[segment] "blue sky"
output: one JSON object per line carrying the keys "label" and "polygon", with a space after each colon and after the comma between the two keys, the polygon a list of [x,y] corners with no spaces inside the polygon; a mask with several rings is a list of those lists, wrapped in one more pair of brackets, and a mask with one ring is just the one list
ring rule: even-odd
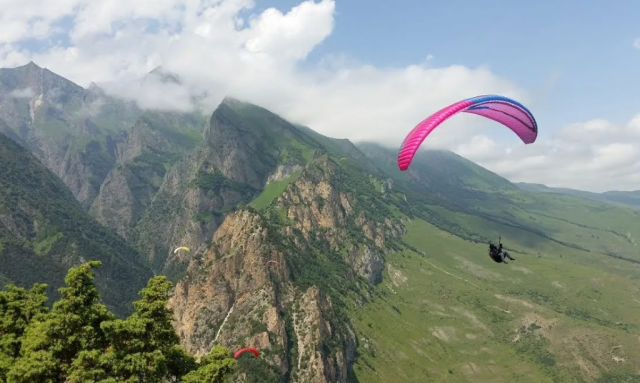
{"label": "blue sky", "polygon": [[[606,118],[623,124],[637,111],[640,88],[637,84],[640,77],[640,50],[632,48],[633,39],[640,34],[640,2],[631,0],[603,1],[565,1],[541,0],[522,2],[503,0],[469,1],[389,0],[345,0],[336,2],[335,30],[308,58],[312,63],[327,53],[343,52],[359,60],[381,66],[405,66],[423,61],[428,54],[433,54],[432,66],[445,66],[460,64],[473,67],[487,65],[497,74],[517,82],[536,97],[533,109],[541,124],[547,123],[552,127],[593,118]],[[293,0],[257,0],[257,11],[272,5],[285,11],[299,2]]]}

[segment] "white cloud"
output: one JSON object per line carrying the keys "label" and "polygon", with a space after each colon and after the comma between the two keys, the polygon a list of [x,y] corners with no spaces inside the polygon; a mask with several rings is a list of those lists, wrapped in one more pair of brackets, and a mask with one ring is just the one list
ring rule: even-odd
{"label": "white cloud", "polygon": [[44,38],[56,32],[57,22],[65,16],[73,14],[75,8],[80,2],[77,0],[58,0],[54,1],[32,0],[0,0],[0,8],[2,11],[0,14],[0,25],[2,25],[2,32],[0,35],[0,43],[9,43],[31,38]]}
{"label": "white cloud", "polygon": [[[488,67],[470,68],[461,65],[433,67],[433,55],[427,55],[421,64],[382,69],[358,61],[343,52],[334,52],[325,56],[314,66],[299,64],[333,32],[336,3],[332,0],[308,0],[285,12],[273,8],[245,17],[254,7],[253,0],[112,0],[100,2],[93,0],[20,0],[0,0],[0,26],[0,68],[22,65],[31,60],[84,86],[94,82],[101,84],[110,92],[137,100],[144,107],[190,109],[194,95],[203,96],[205,105],[211,109],[227,94],[261,105],[295,122],[305,124],[326,135],[355,140],[371,140],[397,146],[415,124],[444,105],[473,95],[497,93],[513,97],[530,105],[531,97],[511,82],[496,75]],[[459,153],[501,174],[514,179],[590,189],[612,189],[640,188],[640,176],[634,176],[638,153],[628,144],[640,128],[640,116],[622,128],[599,120],[565,127],[550,139],[524,146],[513,136],[509,140],[511,148],[476,133],[491,131],[499,132],[501,127],[477,116],[459,115],[447,122],[446,128],[436,130],[424,146],[456,148]],[[179,75],[182,85],[161,83],[151,78],[141,84],[132,80],[142,77],[158,65]],[[41,49],[35,52],[21,48],[25,39],[41,39]]]}
{"label": "white cloud", "polygon": [[540,140],[533,144],[523,145],[515,136],[509,145],[501,145],[484,136],[475,136],[470,144],[460,145],[454,151],[463,156],[514,181],[543,183],[553,187],[567,187],[598,192],[610,190],[640,190],[640,149],[637,144],[640,140],[640,113],[627,123],[619,126],[605,120],[592,120],[563,127],[554,133],[550,139]]}
{"label": "white cloud", "polygon": [[[431,68],[426,66],[430,56],[421,64],[402,68],[380,69],[360,62],[339,52],[324,58],[315,66],[303,70],[298,64],[331,34],[334,26],[335,1],[331,0],[305,1],[285,12],[271,8],[243,19],[238,15],[254,6],[252,0],[113,0],[106,2],[83,0],[64,0],[59,8],[48,12],[46,0],[27,0],[19,7],[12,2],[4,4],[8,11],[0,14],[0,25],[13,20],[16,24],[16,31],[2,37],[6,43],[0,50],[0,66],[17,66],[31,60],[84,86],[95,82],[120,95],[137,98],[143,106],[170,107],[183,110],[192,102],[192,95],[207,94],[206,103],[213,108],[226,94],[259,104],[294,121],[308,125],[324,134],[357,140],[368,139],[400,143],[406,133],[419,121],[448,102],[482,93],[503,93],[526,101],[526,95],[513,84],[495,75],[487,68],[469,68],[462,66]],[[18,40],[43,35],[34,29],[34,20],[40,22],[38,31],[47,30],[51,35],[62,17],[67,17],[67,32],[71,46],[53,45],[43,52],[35,53],[17,49]],[[166,69],[179,74],[184,87],[150,81],[142,87],[131,80],[142,76],[160,64]],[[458,142],[459,136],[434,134],[429,144],[441,145]],[[477,119],[460,117],[451,122],[461,132],[468,131],[465,124],[471,121],[474,129]]]}
{"label": "white cloud", "polygon": [[35,96],[35,94],[31,88],[27,87],[28,88],[21,89],[17,89],[10,92],[8,93],[9,97],[16,98],[31,98]]}

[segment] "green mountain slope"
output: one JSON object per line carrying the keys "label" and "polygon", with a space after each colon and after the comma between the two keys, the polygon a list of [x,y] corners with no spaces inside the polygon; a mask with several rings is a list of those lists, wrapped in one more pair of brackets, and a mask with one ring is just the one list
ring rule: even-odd
{"label": "green mountain slope", "polygon": [[51,289],[61,286],[68,268],[89,260],[103,260],[104,268],[98,272],[97,282],[106,304],[119,314],[129,313],[133,308],[130,304],[137,298],[136,294],[151,276],[143,257],[118,236],[98,223],[87,214],[62,181],[24,149],[4,135],[0,134],[0,209],[0,277],[3,283],[12,282],[25,286],[43,282],[48,283]]}
{"label": "green mountain slope", "polygon": [[[445,202],[432,201],[420,202],[422,211],[429,211],[444,221],[459,225],[463,237],[480,241],[496,240],[499,235],[510,237],[519,244],[531,246],[541,241],[552,240],[570,247],[592,252],[627,258],[636,262],[640,260],[636,243],[640,233],[637,221],[638,213],[632,210],[581,198],[558,194],[525,192],[506,180],[450,152],[426,151],[419,154],[408,172],[390,171],[394,178],[419,194],[412,196],[419,201],[437,196]],[[390,169],[397,155],[395,151],[372,144],[365,144],[360,147],[377,163]]]}
{"label": "green mountain slope", "polygon": [[[632,381],[640,379],[637,354],[639,293],[636,235],[639,227],[635,211],[570,196],[522,192],[503,179],[493,185],[496,175],[472,164],[464,172],[452,170],[466,161],[450,153],[420,152],[410,174],[392,173],[395,179],[419,192],[453,196],[443,204],[423,203],[409,225],[405,241],[424,255],[408,252],[388,258],[388,275],[380,290],[387,291],[384,303],[366,307],[359,319],[364,336],[373,338],[378,347],[361,359],[359,370],[368,381],[418,381],[419,376],[431,376],[434,381],[482,382],[487,381],[568,381]],[[518,259],[507,266],[494,264],[488,258],[483,240],[494,239],[501,235],[506,247]],[[390,168],[398,153],[370,144],[359,146],[382,167]],[[449,177],[459,177],[458,191],[449,188]],[[366,365],[376,366],[376,361],[387,367],[373,371]],[[431,335],[415,341],[415,333]],[[447,157],[454,160],[449,164],[442,162]],[[398,306],[399,313],[388,307]],[[424,221],[431,220],[438,228]]]}
{"label": "green mountain slope", "polygon": [[624,207],[629,207],[635,209],[640,209],[640,191],[610,191],[599,193],[590,192],[567,188],[554,188],[539,184],[521,182],[514,184],[519,188],[526,191],[555,193],[575,196],[602,202],[605,202]]}
{"label": "green mountain slope", "polygon": [[382,298],[354,313],[361,342],[356,370],[362,382],[558,382],[633,382],[640,378],[638,340],[640,317],[638,267],[566,247],[550,241],[541,241],[534,247],[519,246],[512,253],[516,259],[508,265],[494,264],[486,255],[486,246],[465,241],[418,219],[410,221],[405,241],[418,249],[424,250],[424,255],[409,251],[387,257],[385,280],[377,289]]}

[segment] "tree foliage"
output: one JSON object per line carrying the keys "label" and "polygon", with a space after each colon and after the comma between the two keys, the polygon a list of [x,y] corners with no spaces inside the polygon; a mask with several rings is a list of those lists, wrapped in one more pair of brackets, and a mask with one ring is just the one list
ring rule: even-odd
{"label": "tree foliage", "polygon": [[85,382],[108,383],[122,382],[137,383],[183,382],[194,383],[221,383],[233,373],[236,363],[226,348],[217,346],[198,363],[179,344],[179,339],[171,324],[172,312],[166,307],[172,285],[164,276],[153,277],[140,292],[141,300],[134,302],[135,312],[126,319],[119,319],[102,304],[94,282],[94,269],[102,264],[97,261],[91,261],[69,271],[65,280],[66,286],[59,289],[60,297],[51,310],[47,309],[46,285],[38,284],[29,290],[10,285],[4,291],[0,291],[0,383],[78,383]]}

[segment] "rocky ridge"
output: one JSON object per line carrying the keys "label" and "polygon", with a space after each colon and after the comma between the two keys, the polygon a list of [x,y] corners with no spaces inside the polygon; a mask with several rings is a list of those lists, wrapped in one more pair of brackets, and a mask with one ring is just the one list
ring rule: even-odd
{"label": "rocky ridge", "polygon": [[[389,219],[377,220],[366,212],[364,201],[339,182],[349,178],[350,174],[327,155],[319,153],[304,168],[299,177],[267,208],[259,211],[251,208],[243,209],[228,215],[216,232],[209,247],[191,260],[186,276],[177,285],[170,306],[175,312],[175,326],[185,347],[197,355],[202,355],[217,343],[230,347],[250,346],[262,350],[265,360],[278,367],[278,379],[288,376],[291,382],[348,382],[350,367],[354,360],[357,341],[346,314],[348,306],[368,299],[368,287],[381,281],[385,252],[391,251],[391,243],[406,231],[402,222]],[[333,268],[341,271],[329,276],[323,262],[337,262]],[[322,277],[325,283],[313,283]],[[284,172],[280,168],[271,175]],[[267,263],[271,259],[278,263]],[[246,376],[237,379],[250,379]]]}

